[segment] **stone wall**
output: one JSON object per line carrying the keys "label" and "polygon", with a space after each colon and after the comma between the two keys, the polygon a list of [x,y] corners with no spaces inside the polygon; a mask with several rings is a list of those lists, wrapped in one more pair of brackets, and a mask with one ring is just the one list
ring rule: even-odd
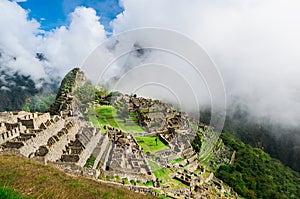
{"label": "stone wall", "polygon": [[39,129],[40,125],[48,120],[50,120],[50,114],[48,113],[36,113],[32,114],[26,115],[24,117],[20,118],[18,118],[18,122],[20,122],[25,126],[28,128],[33,129]]}
{"label": "stone wall", "polygon": [[7,130],[6,125],[5,127],[5,123],[1,122],[0,123],[0,133],[6,132]]}
{"label": "stone wall", "polygon": [[38,150],[41,145],[47,145],[47,142],[50,137],[54,135],[60,130],[64,127],[64,121],[62,120],[60,120],[55,123],[53,123],[50,125],[44,130],[40,132],[36,133],[36,137],[34,137],[24,142],[24,146],[19,149],[21,154],[27,157],[28,157],[36,151]]}
{"label": "stone wall", "polygon": [[[85,148],[79,156],[79,160],[76,164],[80,166],[84,166],[87,160],[90,156],[92,153],[94,149],[97,145],[102,135],[100,130],[97,130],[94,135],[94,136],[91,137],[89,142],[85,145]],[[82,134],[84,134],[87,132],[82,132]]]}
{"label": "stone wall", "polygon": [[[76,135],[78,131],[78,126],[76,122],[73,122],[69,121],[68,123],[67,121],[65,127],[58,131],[56,135],[53,136],[48,139],[47,144],[44,149],[40,147],[39,150],[38,150],[36,155],[40,155],[43,156],[43,150],[44,150],[46,154],[44,156],[45,160],[50,161],[55,161],[59,159],[60,159],[61,156],[65,147],[70,140],[74,140]],[[58,139],[58,141],[54,140],[57,139]],[[37,154],[39,153],[40,151],[40,154]]]}
{"label": "stone wall", "polygon": [[32,114],[31,113],[23,111],[19,111],[21,112],[0,112],[0,121],[5,122],[13,123],[17,123],[17,121],[18,123],[17,118],[22,117],[26,115]]}
{"label": "stone wall", "polygon": [[[21,132],[23,134],[26,129],[27,128],[20,123],[17,124],[16,124],[14,128],[9,128],[12,129],[1,133],[0,134],[0,145],[8,141],[13,139],[14,138],[19,136]],[[7,129],[6,127],[5,125],[5,129]]]}
{"label": "stone wall", "polygon": [[130,181],[131,180],[139,181],[143,183],[147,183],[145,182],[149,181],[153,180],[154,176],[152,175],[146,175],[134,172],[130,172],[126,171],[127,172],[121,171],[117,170],[119,171],[103,171],[106,176],[119,176],[121,178],[126,178]]}
{"label": "stone wall", "polygon": [[99,175],[99,171],[92,169],[84,168],[80,166],[73,164],[75,163],[61,162],[50,162],[50,164],[59,169],[65,172],[69,173],[86,177],[91,178],[97,179]]}
{"label": "stone wall", "polygon": [[102,166],[107,160],[107,151],[109,151],[111,150],[106,148],[109,147],[111,147],[111,143],[109,146],[109,142],[110,142],[108,137],[106,133],[105,135],[101,135],[101,137],[98,143],[93,152],[94,157],[96,158],[93,167],[93,169],[96,169],[98,165],[101,160],[102,159],[103,159]]}
{"label": "stone wall", "polygon": [[159,134],[159,138],[165,145],[169,146],[169,144],[170,144],[168,140],[164,138],[165,137],[161,135],[163,134]]}

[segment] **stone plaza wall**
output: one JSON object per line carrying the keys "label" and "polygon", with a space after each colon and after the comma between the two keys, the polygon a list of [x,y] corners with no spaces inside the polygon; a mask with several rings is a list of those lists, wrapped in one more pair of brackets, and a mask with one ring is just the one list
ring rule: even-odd
{"label": "stone plaza wall", "polygon": [[74,174],[80,176],[82,176],[90,178],[97,179],[99,175],[99,171],[98,171],[94,169],[83,168],[83,167],[73,164],[75,163],[63,162],[50,162],[48,163],[59,169],[67,173]]}
{"label": "stone plaza wall", "polygon": [[148,181],[154,180],[154,175],[146,175],[139,173],[134,172],[122,171],[116,170],[118,171],[103,171],[106,176],[119,176],[121,178],[126,178],[130,181],[131,180],[139,181],[143,183],[146,183]]}

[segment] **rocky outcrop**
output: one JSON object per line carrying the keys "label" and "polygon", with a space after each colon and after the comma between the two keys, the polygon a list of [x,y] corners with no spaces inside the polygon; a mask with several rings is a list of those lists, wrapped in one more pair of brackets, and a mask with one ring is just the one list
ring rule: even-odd
{"label": "rocky outcrop", "polygon": [[78,68],[75,68],[69,72],[64,78],[61,83],[55,102],[51,104],[47,112],[50,112],[51,115],[54,115],[69,114],[76,111],[77,103],[78,103],[75,97],[74,96],[74,92],[79,88],[83,86],[86,82],[86,78],[83,72]]}

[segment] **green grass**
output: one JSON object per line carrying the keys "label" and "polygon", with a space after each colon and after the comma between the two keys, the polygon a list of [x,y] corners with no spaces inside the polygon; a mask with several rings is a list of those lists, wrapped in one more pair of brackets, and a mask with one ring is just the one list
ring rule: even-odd
{"label": "green grass", "polygon": [[86,162],[87,163],[83,166],[87,168],[92,168],[96,159],[93,155],[91,155]]}
{"label": "green grass", "polygon": [[97,109],[96,108],[96,113],[99,114],[100,117],[98,118],[106,118],[115,116],[116,109],[112,106],[102,105],[104,106],[102,106]]}
{"label": "green grass", "polygon": [[[126,118],[125,120],[120,118],[117,114],[117,109],[112,106],[104,105],[95,109],[97,116],[98,114],[98,118],[99,119],[95,120],[96,117],[95,116],[91,116],[90,119],[91,120],[93,124],[101,124],[102,131],[104,126],[104,125],[108,125],[120,130],[127,132],[134,133],[138,133],[145,132],[144,129],[141,128],[138,123],[134,122],[136,121],[136,118]],[[130,124],[130,125],[127,124],[131,123]]]}
{"label": "green grass", "polygon": [[89,115],[89,119],[92,124],[93,127],[100,127],[100,122],[99,122],[97,117],[93,115]]}
{"label": "green grass", "polygon": [[163,185],[169,185],[173,188],[187,188],[187,185],[186,185],[179,181],[175,179],[172,179],[169,175],[174,172],[173,171],[167,168],[162,168],[156,163],[152,161],[148,160],[148,162],[156,178],[163,181],[162,184]]}
{"label": "green grass", "polygon": [[181,158],[176,158],[178,159],[171,160],[170,163],[173,164],[182,162],[184,160]]}
{"label": "green grass", "polygon": [[153,196],[132,192],[128,190],[102,183],[82,177],[73,177],[63,172],[48,165],[43,165],[26,158],[10,155],[0,155],[0,198],[18,199],[31,197],[34,198],[55,198],[68,199],[79,198],[77,199],[86,198],[92,199],[109,198],[153,198]]}
{"label": "green grass", "polygon": [[160,179],[165,178],[170,178],[168,176],[171,172],[167,169],[160,168],[160,169],[153,171],[155,176]]}
{"label": "green grass", "polygon": [[0,187],[0,198],[3,199],[24,199],[24,197],[20,196],[20,194],[16,192],[12,189],[7,187]]}
{"label": "green grass", "polygon": [[169,169],[164,169],[159,166],[159,165],[152,161],[148,161],[149,164],[156,178],[163,179],[166,181],[168,181],[173,180],[169,177],[169,173],[170,174],[173,172]]}
{"label": "green grass", "polygon": [[136,112],[132,111],[130,112],[130,116],[134,117],[137,116]]}
{"label": "green grass", "polygon": [[144,183],[138,180],[136,181],[136,185],[141,186],[152,187],[153,185],[153,181],[151,180],[152,181],[148,181]]}
{"label": "green grass", "polygon": [[147,182],[142,185],[146,186],[153,186],[153,181],[147,181]]}
{"label": "green grass", "polygon": [[[154,136],[148,136],[141,137],[143,136],[136,136],[134,137],[138,143],[143,149],[144,152],[153,152],[160,151],[166,149],[168,149],[168,145],[167,147],[158,137]],[[157,137],[157,146],[155,140]]]}
{"label": "green grass", "polygon": [[128,178],[122,178],[122,180],[124,183],[125,184],[129,184]]}

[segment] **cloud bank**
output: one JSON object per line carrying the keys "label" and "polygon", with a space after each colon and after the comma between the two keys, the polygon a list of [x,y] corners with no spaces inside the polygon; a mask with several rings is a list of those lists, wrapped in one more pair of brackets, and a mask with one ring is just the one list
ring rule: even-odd
{"label": "cloud bank", "polygon": [[[185,34],[203,46],[219,68],[225,83],[228,102],[228,107],[233,107],[237,104],[241,105],[256,117],[261,118],[267,118],[272,121],[293,125],[300,124],[300,55],[300,2],[296,0],[246,0],[242,1],[236,0],[213,1],[195,0],[138,0],[121,0],[120,4],[125,10],[110,23],[114,34],[140,27],[160,27],[175,30]],[[77,7],[70,15],[70,25],[62,26],[47,32],[42,31],[38,22],[33,19],[28,19],[28,11],[24,10],[15,2],[0,0],[0,64],[13,70],[19,71],[36,79],[49,77],[49,74],[61,76],[73,67],[81,65],[92,50],[106,38],[106,33],[93,8]],[[47,59],[43,61],[36,60],[36,53],[43,53]]]}
{"label": "cloud bank", "polygon": [[160,1],[156,0],[143,0],[139,1],[129,0],[121,0],[124,10],[111,24],[115,32],[118,33],[129,29],[147,26],[169,28],[185,34],[203,46],[219,68],[224,79],[228,101],[228,107],[232,108],[237,104],[241,105],[256,117],[265,118],[273,122],[277,122],[296,125],[300,124],[300,53],[300,12],[300,2],[295,0],[248,0],[244,1],[232,0],[218,1],[190,0],[192,1],[179,0],[175,2],[171,0]]}

